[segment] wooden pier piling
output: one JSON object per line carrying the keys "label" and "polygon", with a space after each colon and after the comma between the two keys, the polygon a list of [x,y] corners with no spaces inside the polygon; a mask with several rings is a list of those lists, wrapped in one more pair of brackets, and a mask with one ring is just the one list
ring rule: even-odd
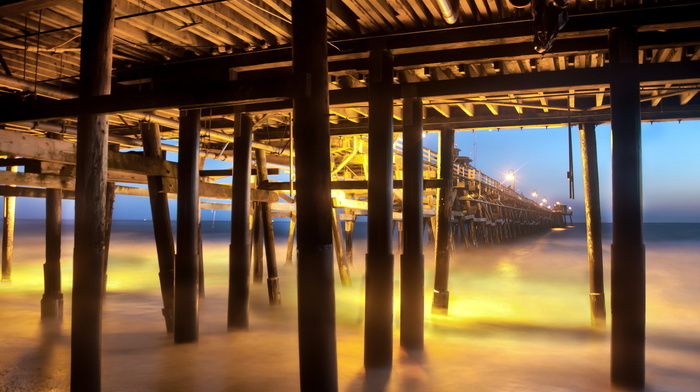
{"label": "wooden pier piling", "polygon": [[295,83],[293,97],[293,134],[295,139],[304,142],[294,143],[296,162],[296,184],[298,271],[298,310],[300,385],[302,392],[324,391],[333,392],[338,390],[335,320],[335,302],[332,233],[332,211],[330,173],[330,144],[328,76],[327,12],[325,0],[292,0],[292,66]]}
{"label": "wooden pier piling", "polygon": [[251,237],[252,245],[252,254],[253,274],[252,281],[257,284],[262,283],[263,275],[264,243],[263,227],[262,202],[255,202],[253,207],[252,224],[252,233]]}
{"label": "wooden pier piling", "polygon": [[[71,392],[98,392],[101,388],[101,323],[104,282],[106,219],[107,154],[109,127],[107,114],[85,114],[78,116],[77,130],[75,204],[75,237],[73,271],[71,334]],[[114,22],[114,0],[88,1],[83,3],[83,20],[81,37],[80,86],[80,99],[86,99],[109,94],[111,89],[112,54]]]}
{"label": "wooden pier piling", "polygon": [[286,250],[285,265],[289,266],[293,264],[293,258],[294,242],[296,235],[296,214],[292,211],[290,218],[288,231],[287,248]]}
{"label": "wooden pier piling", "polygon": [[[15,226],[16,208],[16,197],[12,196],[5,196],[3,199],[3,221],[2,244],[2,259],[1,263],[2,267],[2,281],[11,281]],[[6,169],[13,172],[17,172],[17,166],[12,166]]]}
{"label": "wooden pier piling", "polygon": [[369,131],[368,220],[366,267],[364,368],[390,368],[392,364],[393,340],[393,279],[394,259],[392,245],[393,179],[393,101],[392,93],[393,77],[393,61],[391,53],[382,46],[381,42],[372,42],[375,47],[370,50],[369,114]]}
{"label": "wooden pier piling", "polygon": [[606,324],[606,315],[604,283],[600,200],[595,124],[586,123],[579,126],[580,136],[585,211],[589,273],[589,290],[592,325],[597,328],[603,328]]}
{"label": "wooden pier piling", "polygon": [[46,261],[44,265],[44,293],[41,300],[41,319],[62,319],[63,315],[63,295],[61,291],[61,267],[60,263],[61,253],[61,212],[62,190],[58,189],[46,189]]}
{"label": "wooden pier piling", "polygon": [[421,99],[410,95],[403,97],[403,117],[404,121],[403,138],[403,209],[402,217],[403,227],[403,252],[401,256],[401,294],[400,317],[400,346],[406,350],[422,350],[424,343],[424,265],[423,242],[423,111]]}
{"label": "wooden pier piling", "polygon": [[435,253],[435,277],[432,310],[439,313],[447,312],[449,304],[449,295],[448,286],[450,255],[452,230],[451,231],[452,209],[454,147],[454,130],[448,128],[440,131],[439,158],[439,175],[443,185],[438,190],[437,223]]}
{"label": "wooden pier piling", "polygon": [[186,343],[198,341],[199,332],[198,308],[199,302],[199,250],[198,235],[199,213],[199,155],[200,133],[200,109],[180,109],[180,140],[178,160],[177,238],[177,250],[175,259],[174,290],[174,343]]}
{"label": "wooden pier piling", "polygon": [[[44,272],[44,293],[41,300],[41,316],[42,320],[63,319],[63,295],[61,289],[62,285],[60,260],[61,256],[62,212],[62,195],[63,193],[61,189],[46,189],[46,221],[45,234],[46,238],[45,251],[46,260],[43,268]],[[62,139],[62,136],[58,134],[47,134],[47,137],[54,139]]]}
{"label": "wooden pier piling", "polygon": [[[107,181],[105,192],[105,208],[104,210],[105,216],[104,252],[103,256],[104,258],[103,265],[104,273],[103,292],[106,292],[106,284],[108,277],[107,273],[108,271],[109,251],[111,239],[111,235],[113,220],[114,204],[116,200],[116,185],[114,181]],[[119,144],[108,144],[108,151],[119,152]]]}
{"label": "wooden pier piling", "polygon": [[248,311],[251,252],[250,207],[251,189],[252,127],[252,120],[249,114],[243,113],[236,113],[235,121],[236,131],[233,146],[233,189],[231,215],[231,237],[229,257],[229,273],[228,331],[247,329],[249,324]]}
{"label": "wooden pier piling", "polygon": [[[269,202],[260,202],[261,216],[266,261],[268,294],[270,305],[281,305],[281,296],[277,266],[277,261],[275,247],[275,242],[271,208]],[[255,149],[255,160],[256,164],[258,181],[265,184],[268,180],[268,172],[266,151],[261,149]]]}
{"label": "wooden pier piling", "polygon": [[612,144],[612,215],[613,227],[611,251],[611,312],[612,316],[611,353],[611,381],[616,386],[633,389],[643,389],[645,382],[645,251],[643,241],[641,151],[640,81],[638,70],[638,49],[636,27],[614,27],[609,33],[611,80],[610,84]]}
{"label": "wooden pier piling", "polygon": [[344,223],[344,229],[345,227],[344,235],[346,256],[347,262],[349,266],[353,266],[353,239],[355,227],[355,216],[353,216],[351,220],[346,220]]}
{"label": "wooden pier piling", "polygon": [[332,212],[333,224],[332,229],[333,241],[338,269],[342,286],[351,286],[351,280],[345,247],[345,243],[343,240],[341,231],[339,214],[336,208],[332,208]]}
{"label": "wooden pier piling", "polygon": [[[158,260],[160,285],[163,304],[162,313],[165,320],[167,333],[173,333],[174,274],[175,262],[175,247],[166,187],[162,176],[147,176],[148,188],[154,234]],[[141,123],[144,156],[163,159],[160,140],[160,126],[152,123]]]}

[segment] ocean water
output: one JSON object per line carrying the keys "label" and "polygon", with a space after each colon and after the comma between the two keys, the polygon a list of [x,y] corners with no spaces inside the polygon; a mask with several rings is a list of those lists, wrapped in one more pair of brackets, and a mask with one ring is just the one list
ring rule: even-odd
{"label": "ocean water", "polygon": [[[554,391],[609,391],[609,332],[590,329],[585,225],[579,224],[564,230],[546,232],[494,246],[469,249],[457,247],[450,270],[450,309],[447,315],[432,315],[433,248],[426,245],[426,347],[423,357],[409,356],[398,348],[398,311],[395,311],[395,360],[392,372],[366,373],[363,369],[363,291],[365,242],[361,228],[357,235],[351,287],[335,286],[340,391]],[[200,341],[196,344],[174,345],[162,322],[156,255],[150,222],[117,221],[113,228],[103,320],[102,373],[103,391],[299,391],[298,380],[295,267],[284,263],[286,227],[282,221],[277,224],[277,251],[283,305],[270,308],[264,284],[251,284],[250,329],[246,332],[226,332],[228,222],[204,222],[205,295],[200,304]],[[700,306],[700,224],[645,224],[648,305],[646,364],[648,391],[683,392],[700,391]],[[43,290],[42,267],[44,255],[43,223],[39,221],[17,221],[12,282],[0,283],[0,391],[69,391],[70,299],[73,239],[70,225],[64,225],[63,252],[64,320],[57,324],[41,324],[38,309]],[[606,293],[609,293],[610,226],[605,224],[603,241],[606,272]],[[396,255],[395,290],[398,294],[399,259]]]}

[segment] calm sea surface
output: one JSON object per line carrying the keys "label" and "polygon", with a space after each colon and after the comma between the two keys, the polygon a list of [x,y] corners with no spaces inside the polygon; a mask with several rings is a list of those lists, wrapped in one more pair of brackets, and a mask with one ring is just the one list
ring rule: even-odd
{"label": "calm sea surface", "polygon": [[[426,245],[426,349],[423,359],[410,358],[398,348],[399,314],[395,311],[395,363],[390,374],[366,374],[363,369],[364,273],[365,235],[361,226],[356,233],[355,256],[351,272],[353,287],[335,286],[340,391],[576,391],[611,391],[609,380],[609,335],[590,329],[585,225],[580,223],[563,231],[549,231],[496,246],[467,249],[458,244],[450,269],[450,308],[448,316],[431,314],[433,270],[433,246]],[[162,319],[155,246],[150,221],[117,221],[113,228],[103,320],[103,391],[298,391],[295,265],[284,265],[287,222],[276,222],[277,250],[283,306],[269,307],[265,284],[251,284],[249,332],[226,333],[229,222],[203,222],[206,296],[200,302],[200,343],[175,346],[165,331]],[[649,391],[682,392],[700,391],[700,224],[645,224],[647,279],[647,382]],[[12,282],[0,283],[0,391],[69,391],[70,295],[72,280],[72,227],[65,223],[62,260],[66,316],[60,325],[42,325],[39,320],[39,303],[43,290],[44,227],[42,221],[17,221]],[[603,238],[607,289],[609,293],[611,225],[604,225]],[[396,254],[395,293],[399,287],[399,258]],[[395,310],[401,303],[396,295]]]}

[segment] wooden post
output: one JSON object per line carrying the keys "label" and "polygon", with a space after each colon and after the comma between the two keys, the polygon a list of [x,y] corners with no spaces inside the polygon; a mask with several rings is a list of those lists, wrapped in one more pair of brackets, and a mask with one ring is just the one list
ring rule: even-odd
{"label": "wooden post", "polygon": [[439,157],[439,174],[442,181],[442,187],[438,189],[437,225],[435,259],[435,273],[434,294],[432,308],[434,312],[447,312],[449,301],[448,283],[450,255],[452,207],[452,194],[453,187],[452,182],[454,154],[454,129],[443,129],[440,134]]}
{"label": "wooden post", "polygon": [[405,94],[403,101],[403,140],[403,165],[404,169],[403,196],[403,253],[401,257],[401,286],[400,341],[401,347],[407,350],[422,350],[424,342],[424,266],[423,243],[423,133],[422,100],[411,94]]}
{"label": "wooden post", "polygon": [[[101,388],[101,322],[104,280],[106,202],[108,117],[104,114],[96,115],[83,115],[78,117],[77,130],[75,210],[75,237],[73,271],[71,335],[71,391],[76,392],[98,392]],[[80,68],[80,98],[85,99],[110,93],[112,60],[112,48],[114,21],[114,0],[88,1],[83,3],[83,15]]]}
{"label": "wooden post", "polygon": [[[263,228],[263,232],[267,265],[268,278],[267,280],[269,301],[270,305],[281,305],[281,296],[276,258],[274,231],[272,219],[272,213],[270,205],[266,202],[261,202],[261,216]],[[259,183],[266,183],[268,179],[267,159],[265,150],[260,149],[255,149],[255,156],[257,174]]]}
{"label": "wooden post", "polygon": [[293,37],[292,54],[295,85],[293,116],[294,120],[293,131],[294,138],[303,142],[295,143],[297,186],[296,201],[297,205],[298,293],[298,311],[300,384],[302,392],[322,391],[337,392],[337,362],[335,334],[335,297],[333,272],[332,211],[330,175],[330,146],[327,48],[327,21],[325,0],[292,0],[292,27]]}
{"label": "wooden post", "polygon": [[[203,239],[202,223],[201,218],[201,204],[199,198],[197,198],[197,236],[198,258],[198,262],[199,266],[198,271],[198,281],[199,297],[204,299],[205,295],[205,283],[204,279],[205,275],[204,270]],[[204,170],[204,166],[206,161],[206,158],[200,155],[198,165],[198,170]]]}
{"label": "wooden post", "polygon": [[599,185],[595,124],[588,123],[579,126],[580,136],[582,167],[586,224],[589,273],[589,290],[592,325],[597,328],[604,328],[606,323],[606,316],[604,283],[601,220]]}
{"label": "wooden post", "polygon": [[289,227],[286,256],[285,265],[292,265],[294,244],[296,229],[296,215],[293,211],[290,215]]}
{"label": "wooden post", "polygon": [[612,209],[613,227],[611,253],[611,305],[612,323],[611,380],[614,385],[625,388],[642,389],[645,383],[645,253],[643,241],[641,153],[641,125],[637,35],[634,26],[612,28],[609,33],[611,80],[612,175]]}
{"label": "wooden post", "polygon": [[[61,267],[60,263],[61,253],[62,198],[62,189],[46,189],[46,243],[45,248],[46,260],[43,267],[44,271],[44,293],[41,300],[41,320],[63,319],[63,295],[61,291]],[[61,135],[48,133],[47,137],[55,139],[62,139]]]}
{"label": "wooden post", "polygon": [[[163,304],[162,313],[165,319],[167,333],[173,333],[174,274],[175,260],[175,249],[172,226],[168,202],[168,196],[162,176],[148,176],[148,187],[155,241],[158,259],[160,285]],[[156,124],[142,123],[142,135],[144,156],[163,159],[160,140],[160,127]]]}
{"label": "wooden post", "polygon": [[336,257],[336,263],[338,267],[340,280],[343,286],[351,286],[351,278],[349,272],[349,268],[346,256],[345,243],[343,242],[340,224],[341,224],[338,212],[336,208],[332,209],[333,224],[332,229],[333,241]]}
{"label": "wooden post", "polygon": [[252,120],[249,114],[236,113],[235,120],[236,133],[233,144],[233,185],[231,225],[231,238],[229,258],[229,280],[228,331],[247,329],[249,324],[248,315],[249,284],[250,278],[251,235],[250,224],[250,192],[251,172]]}
{"label": "wooden post", "polygon": [[381,43],[373,42],[370,52],[369,117],[369,151],[368,212],[368,252],[366,256],[365,327],[365,347],[364,362],[365,368],[390,368],[392,364],[393,340],[393,277],[394,259],[392,246],[393,194],[393,98],[392,94],[393,76],[393,61],[391,53],[382,47]]}
{"label": "wooden post", "polygon": [[[112,181],[108,181],[106,185],[105,196],[105,229],[104,258],[103,264],[104,272],[104,280],[103,291],[106,292],[106,285],[108,277],[107,273],[108,269],[108,258],[111,239],[111,234],[113,219],[114,206],[116,195],[116,184]],[[108,150],[119,152],[119,144],[108,144]]]}
{"label": "wooden post", "polygon": [[346,258],[349,265],[353,265],[353,237],[355,226],[355,220],[356,218],[354,214],[352,216],[352,220],[345,220],[345,242]]}
{"label": "wooden post", "polygon": [[264,259],[263,250],[264,245],[263,226],[262,202],[254,203],[252,222],[252,248],[253,278],[253,283],[262,283],[263,273],[263,257]]}
{"label": "wooden post", "polygon": [[199,165],[200,127],[200,109],[180,109],[180,116],[178,171],[177,218],[177,251],[175,260],[174,313],[174,343],[186,343],[198,341],[199,265],[200,261],[199,254],[198,228],[199,218]]}
{"label": "wooden post", "polygon": [[[16,207],[16,197],[10,196],[5,196],[3,202],[3,225],[2,248],[2,281],[11,281],[12,262],[13,254]],[[6,170],[17,172],[17,166],[11,166]]]}

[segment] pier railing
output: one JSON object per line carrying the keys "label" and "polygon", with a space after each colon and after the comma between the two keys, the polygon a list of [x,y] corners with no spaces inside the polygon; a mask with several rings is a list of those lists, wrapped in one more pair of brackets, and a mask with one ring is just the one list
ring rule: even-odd
{"label": "pier railing", "polygon": [[[515,199],[522,201],[530,200],[536,206],[536,202],[520,194],[510,187],[474,168],[471,164],[465,163],[459,163],[455,162],[453,165],[453,174],[456,180],[467,180],[490,187],[496,191]],[[438,153],[424,146],[423,151],[423,159],[424,165],[429,167],[433,171],[437,171],[439,161]],[[395,137],[394,146],[395,154],[403,156],[403,140],[401,136]]]}

